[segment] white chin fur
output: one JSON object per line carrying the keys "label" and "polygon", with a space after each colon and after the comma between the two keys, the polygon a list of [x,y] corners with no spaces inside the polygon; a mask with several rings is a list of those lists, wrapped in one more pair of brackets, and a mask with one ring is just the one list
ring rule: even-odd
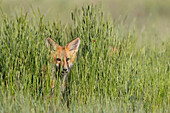
{"label": "white chin fur", "polygon": [[58,64],[55,65],[58,67]]}

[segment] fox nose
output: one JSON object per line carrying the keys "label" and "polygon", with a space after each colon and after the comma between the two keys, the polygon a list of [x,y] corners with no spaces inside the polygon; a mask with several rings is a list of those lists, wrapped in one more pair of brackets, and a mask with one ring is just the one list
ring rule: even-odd
{"label": "fox nose", "polygon": [[67,68],[63,68],[63,71],[67,72]]}

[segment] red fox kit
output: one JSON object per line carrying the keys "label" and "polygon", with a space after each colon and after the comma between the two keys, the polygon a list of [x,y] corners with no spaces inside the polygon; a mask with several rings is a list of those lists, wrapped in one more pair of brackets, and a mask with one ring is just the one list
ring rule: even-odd
{"label": "red fox kit", "polygon": [[76,38],[69,43],[65,46],[61,46],[59,45],[50,38],[48,36],[47,41],[47,47],[50,46],[50,49],[51,53],[50,58],[52,58],[53,64],[52,75],[53,77],[52,92],[51,92],[53,96],[54,85],[55,83],[55,77],[56,79],[55,74],[57,72],[59,72],[60,80],[60,89],[63,93],[65,91],[66,83],[67,76],[70,71],[72,66],[73,66],[73,62],[76,56],[76,54],[78,51],[78,50],[80,43],[80,37]]}

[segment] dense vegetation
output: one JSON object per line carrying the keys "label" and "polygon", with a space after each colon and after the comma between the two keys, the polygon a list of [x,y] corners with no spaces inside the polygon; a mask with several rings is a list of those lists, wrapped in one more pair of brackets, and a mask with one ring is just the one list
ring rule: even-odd
{"label": "dense vegetation", "polygon": [[[158,46],[155,45],[154,47],[149,44],[139,46],[138,35],[134,24],[130,27],[125,26],[123,17],[121,22],[113,22],[111,18],[104,16],[101,6],[93,5],[87,5],[79,9],[75,9],[70,16],[72,20],[72,24],[61,24],[61,22],[57,20],[53,21],[44,21],[44,17],[38,9],[39,15],[36,15],[34,11],[31,15],[34,15],[31,20],[28,16],[31,14],[22,13],[14,18],[10,18],[2,12],[1,16],[0,45],[0,111],[3,112],[55,112],[59,111],[62,112],[168,112],[169,108],[169,100],[168,87],[170,71],[169,72],[170,64],[170,54],[169,50],[170,46],[169,40],[164,42],[159,42]],[[61,101],[59,89],[59,80],[57,81],[52,102],[50,99],[52,76],[52,64],[49,60],[48,48],[46,46],[46,39],[48,35],[59,44],[64,45],[68,42],[77,37],[80,37],[81,42],[77,58],[67,81],[67,99]],[[145,35],[142,35],[143,39],[145,39]],[[67,105],[69,102],[69,108]]]}

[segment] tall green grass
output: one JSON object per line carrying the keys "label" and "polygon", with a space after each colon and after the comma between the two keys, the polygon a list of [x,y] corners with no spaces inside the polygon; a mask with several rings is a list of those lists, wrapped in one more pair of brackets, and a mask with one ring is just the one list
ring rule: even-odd
{"label": "tall green grass", "polygon": [[[16,15],[16,18],[9,18],[2,12],[1,16],[0,45],[0,111],[5,112],[69,112],[168,112],[169,108],[169,92],[168,87],[170,71],[169,70],[170,65],[169,58],[170,56],[169,51],[170,43],[166,42],[159,42],[162,43],[159,47],[154,47],[142,45],[141,47],[138,47],[138,35],[135,31],[135,25],[128,29],[123,23],[123,18],[121,23],[113,22],[111,18],[104,16],[101,5],[86,5],[79,9],[75,9],[71,14],[72,24],[64,25],[58,20],[50,21],[44,21],[44,17],[38,9],[39,15],[36,15],[34,11],[31,15],[35,16],[31,20],[28,13],[23,14],[21,10],[21,16]],[[60,100],[59,79],[55,85],[55,89],[53,99],[53,101],[50,101],[51,86],[52,78],[52,62],[49,61],[48,49],[46,46],[46,39],[48,35],[58,43],[58,44],[63,45],[75,38],[80,36],[81,42],[77,58],[67,80],[67,98],[64,102]],[[114,52],[115,47],[118,51]],[[67,107],[67,103],[69,103],[69,108]]]}

